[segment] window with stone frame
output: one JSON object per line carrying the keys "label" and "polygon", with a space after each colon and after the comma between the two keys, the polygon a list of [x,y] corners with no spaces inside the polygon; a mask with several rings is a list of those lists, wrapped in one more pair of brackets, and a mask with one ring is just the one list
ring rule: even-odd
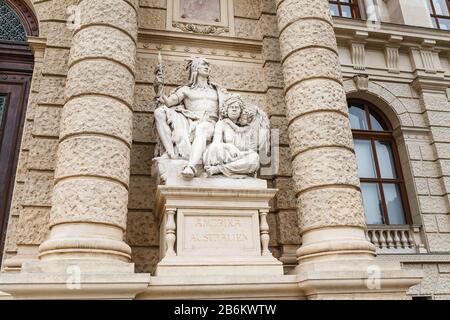
{"label": "window with stone frame", "polygon": [[362,17],[361,16],[357,0],[329,0],[330,6],[330,8],[332,16],[336,16],[348,18],[360,19]]}
{"label": "window with stone frame", "polygon": [[431,16],[431,18],[434,28],[446,30],[450,30],[450,0],[426,0]]}
{"label": "window with stone frame", "polygon": [[350,122],[352,130],[362,193],[366,220],[367,225],[404,225],[412,223],[400,161],[391,125],[381,112],[373,105],[367,102],[358,100],[348,100]]}

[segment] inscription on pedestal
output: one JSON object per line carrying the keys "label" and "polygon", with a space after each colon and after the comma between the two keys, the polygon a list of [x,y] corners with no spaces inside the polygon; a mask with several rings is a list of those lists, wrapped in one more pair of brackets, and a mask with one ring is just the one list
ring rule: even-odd
{"label": "inscription on pedestal", "polygon": [[184,254],[215,255],[231,254],[236,255],[247,255],[253,253],[257,254],[259,249],[258,246],[258,238],[257,229],[254,228],[254,222],[255,214],[237,216],[211,215],[212,216],[189,214],[184,216],[184,233],[182,251]]}

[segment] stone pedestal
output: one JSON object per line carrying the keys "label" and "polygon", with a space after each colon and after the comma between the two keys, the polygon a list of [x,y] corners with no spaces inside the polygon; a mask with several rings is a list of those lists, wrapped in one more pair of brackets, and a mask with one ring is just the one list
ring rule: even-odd
{"label": "stone pedestal", "polygon": [[283,275],[282,263],[273,257],[268,249],[269,237],[268,233],[269,229],[266,218],[269,211],[269,202],[277,192],[273,189],[268,189],[265,181],[253,178],[239,179],[232,179],[218,176],[209,178],[203,177],[187,181],[178,177],[184,162],[177,160],[158,160],[158,174],[164,184],[157,187],[155,212],[160,224],[161,244],[160,261],[157,266],[156,276],[199,276],[232,275]]}

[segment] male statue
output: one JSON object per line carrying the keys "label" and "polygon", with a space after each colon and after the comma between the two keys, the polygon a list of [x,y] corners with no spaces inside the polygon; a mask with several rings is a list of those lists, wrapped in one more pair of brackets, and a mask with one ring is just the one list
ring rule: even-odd
{"label": "male statue", "polygon": [[[158,101],[159,105],[154,112],[155,118],[156,126],[162,146],[165,150],[164,156],[173,159],[184,159],[188,160],[187,165],[183,168],[182,175],[185,179],[191,179],[195,177],[197,172],[196,166],[202,164],[202,157],[209,141],[211,141],[214,134],[215,125],[219,118],[218,114],[219,106],[223,104],[225,90],[220,88],[210,81],[210,65],[204,58],[195,58],[189,63],[190,75],[190,80],[188,84],[177,88],[168,96],[165,96],[162,90]],[[162,75],[157,72],[157,78],[156,82],[161,81],[158,77]]]}

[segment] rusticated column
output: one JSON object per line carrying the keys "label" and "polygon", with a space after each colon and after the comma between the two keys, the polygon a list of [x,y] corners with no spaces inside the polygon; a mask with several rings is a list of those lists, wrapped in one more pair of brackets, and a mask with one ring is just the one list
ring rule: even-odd
{"label": "rusticated column", "polygon": [[356,258],[367,259],[373,258],[375,247],[365,239],[365,222],[359,181],[345,94],[343,87],[337,45],[327,0],[277,0],[277,12],[285,87],[285,94],[293,167],[293,171],[303,244],[297,252],[299,263],[320,259]]}
{"label": "rusticated column", "polygon": [[131,249],[123,240],[126,223],[128,195],[130,156],[130,149],[132,137],[132,111],[135,77],[138,0],[81,0],[78,4],[80,23],[75,30],[69,60],[69,68],[66,86],[66,101],[62,114],[59,145],[50,219],[50,238],[39,247],[41,260],[65,259],[69,258],[108,259],[126,261],[130,260]]}

